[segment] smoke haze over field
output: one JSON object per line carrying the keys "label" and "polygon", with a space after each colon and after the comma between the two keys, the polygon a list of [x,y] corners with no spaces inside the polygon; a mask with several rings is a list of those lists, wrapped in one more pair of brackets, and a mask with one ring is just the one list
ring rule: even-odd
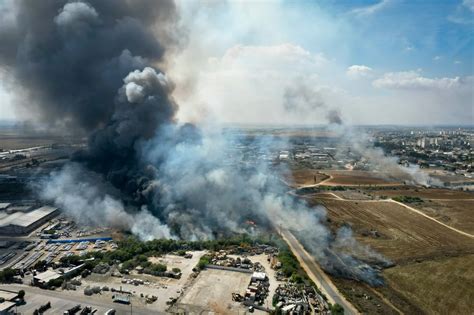
{"label": "smoke haze over field", "polygon": [[[310,208],[302,201],[294,200],[278,179],[277,171],[264,161],[245,169],[235,165],[230,151],[236,140],[209,122],[199,127],[176,122],[177,105],[172,96],[175,84],[155,66],[163,61],[168,48],[178,43],[177,14],[173,1],[108,1],[90,2],[44,1],[11,1],[8,10],[2,11],[0,34],[0,65],[9,75],[9,83],[19,96],[20,105],[54,127],[71,128],[88,136],[88,148],[74,154],[72,162],[37,187],[44,199],[51,200],[79,222],[101,224],[127,229],[143,239],[159,238],[208,239],[244,232],[252,233],[252,228],[244,223],[250,219],[262,227],[271,228],[281,223],[290,230],[299,231],[305,242],[324,268],[332,273],[346,275],[375,284],[381,283],[376,271],[351,255],[363,252],[346,230],[333,235],[325,225],[325,212],[323,208]],[[272,138],[255,139],[253,144],[268,152],[277,145]],[[327,117],[331,123],[341,124],[338,112],[328,108]],[[342,244],[348,245],[335,261],[334,256]],[[281,47],[282,52],[294,51],[294,47]],[[364,256],[378,257],[365,248]]]}

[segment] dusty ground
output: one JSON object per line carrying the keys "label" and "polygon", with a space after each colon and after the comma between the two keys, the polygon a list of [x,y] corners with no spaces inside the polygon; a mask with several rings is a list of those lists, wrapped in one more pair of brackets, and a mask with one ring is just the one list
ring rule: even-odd
{"label": "dusty ground", "polygon": [[196,312],[199,310],[219,313],[223,314],[228,313],[236,314],[245,312],[245,308],[240,303],[232,301],[232,294],[234,291],[243,295],[250,281],[251,274],[230,271],[209,269],[204,269],[195,280],[190,288],[185,292],[183,296],[179,301],[178,308],[192,312]]}
{"label": "dusty ground", "polygon": [[305,169],[293,169],[291,173],[287,175],[285,179],[291,186],[295,188],[308,185],[313,185],[325,180],[329,178],[329,176],[318,171],[319,170]]}

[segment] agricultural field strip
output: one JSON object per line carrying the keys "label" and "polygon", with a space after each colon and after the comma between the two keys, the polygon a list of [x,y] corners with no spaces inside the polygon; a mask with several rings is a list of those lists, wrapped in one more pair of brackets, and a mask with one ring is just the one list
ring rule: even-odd
{"label": "agricultural field strip", "polygon": [[427,215],[421,211],[397,201],[393,200],[394,199],[378,200],[359,200],[345,199],[331,192],[326,193],[331,194],[339,200],[343,201],[362,202],[392,202],[397,204],[407,209],[425,217],[426,218],[435,222],[458,233],[471,238],[474,238],[474,235],[471,234],[450,226],[434,218]]}
{"label": "agricultural field strip", "polygon": [[443,198],[445,199],[441,198],[425,198],[433,201],[449,201],[447,202],[452,201],[474,201],[474,198],[468,199],[457,199]]}
{"label": "agricultural field strip", "polygon": [[388,202],[393,202],[398,204],[402,206],[427,218],[441,225],[454,231],[458,233],[466,236],[472,238],[474,238],[474,235],[468,233],[455,228],[448,225],[439,221],[436,219],[427,215],[421,211],[407,205],[403,203],[396,201],[392,199],[389,199]]}

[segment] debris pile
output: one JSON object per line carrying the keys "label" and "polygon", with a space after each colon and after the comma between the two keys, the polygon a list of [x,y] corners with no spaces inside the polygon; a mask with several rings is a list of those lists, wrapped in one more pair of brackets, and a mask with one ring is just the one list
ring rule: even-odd
{"label": "debris pile", "polygon": [[93,272],[99,274],[104,274],[108,272],[110,268],[111,267],[107,264],[104,263],[100,263],[93,268]]}
{"label": "debris pile", "polygon": [[269,280],[267,276],[264,272],[254,272],[252,275],[251,280],[245,294],[244,299],[244,304],[249,305],[256,304],[263,305],[269,293]]}
{"label": "debris pile", "polygon": [[278,285],[273,298],[273,302],[276,308],[284,314],[292,313],[297,314],[308,314],[313,313],[330,314],[328,303],[316,291],[313,287],[305,285],[291,283],[290,282]]}

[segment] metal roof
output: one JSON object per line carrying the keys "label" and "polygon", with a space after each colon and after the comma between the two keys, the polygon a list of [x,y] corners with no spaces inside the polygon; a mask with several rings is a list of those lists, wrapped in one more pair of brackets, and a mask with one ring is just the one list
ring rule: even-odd
{"label": "metal roof", "polygon": [[46,216],[49,215],[57,210],[57,208],[48,206],[44,206],[27,213],[17,212],[5,217],[0,220],[0,226],[16,225],[17,226],[26,227],[36,222]]}
{"label": "metal roof", "polygon": [[0,312],[5,312],[7,311],[16,305],[16,303],[8,301],[4,301],[6,302],[0,303]]}
{"label": "metal roof", "polygon": [[5,301],[9,301],[17,297],[18,295],[18,293],[17,292],[13,292],[4,290],[0,290],[0,299],[4,299]]}
{"label": "metal roof", "polygon": [[47,270],[46,272],[40,273],[35,276],[34,277],[35,280],[46,283],[51,280],[61,277],[61,274],[60,274],[55,271],[51,270]]}

